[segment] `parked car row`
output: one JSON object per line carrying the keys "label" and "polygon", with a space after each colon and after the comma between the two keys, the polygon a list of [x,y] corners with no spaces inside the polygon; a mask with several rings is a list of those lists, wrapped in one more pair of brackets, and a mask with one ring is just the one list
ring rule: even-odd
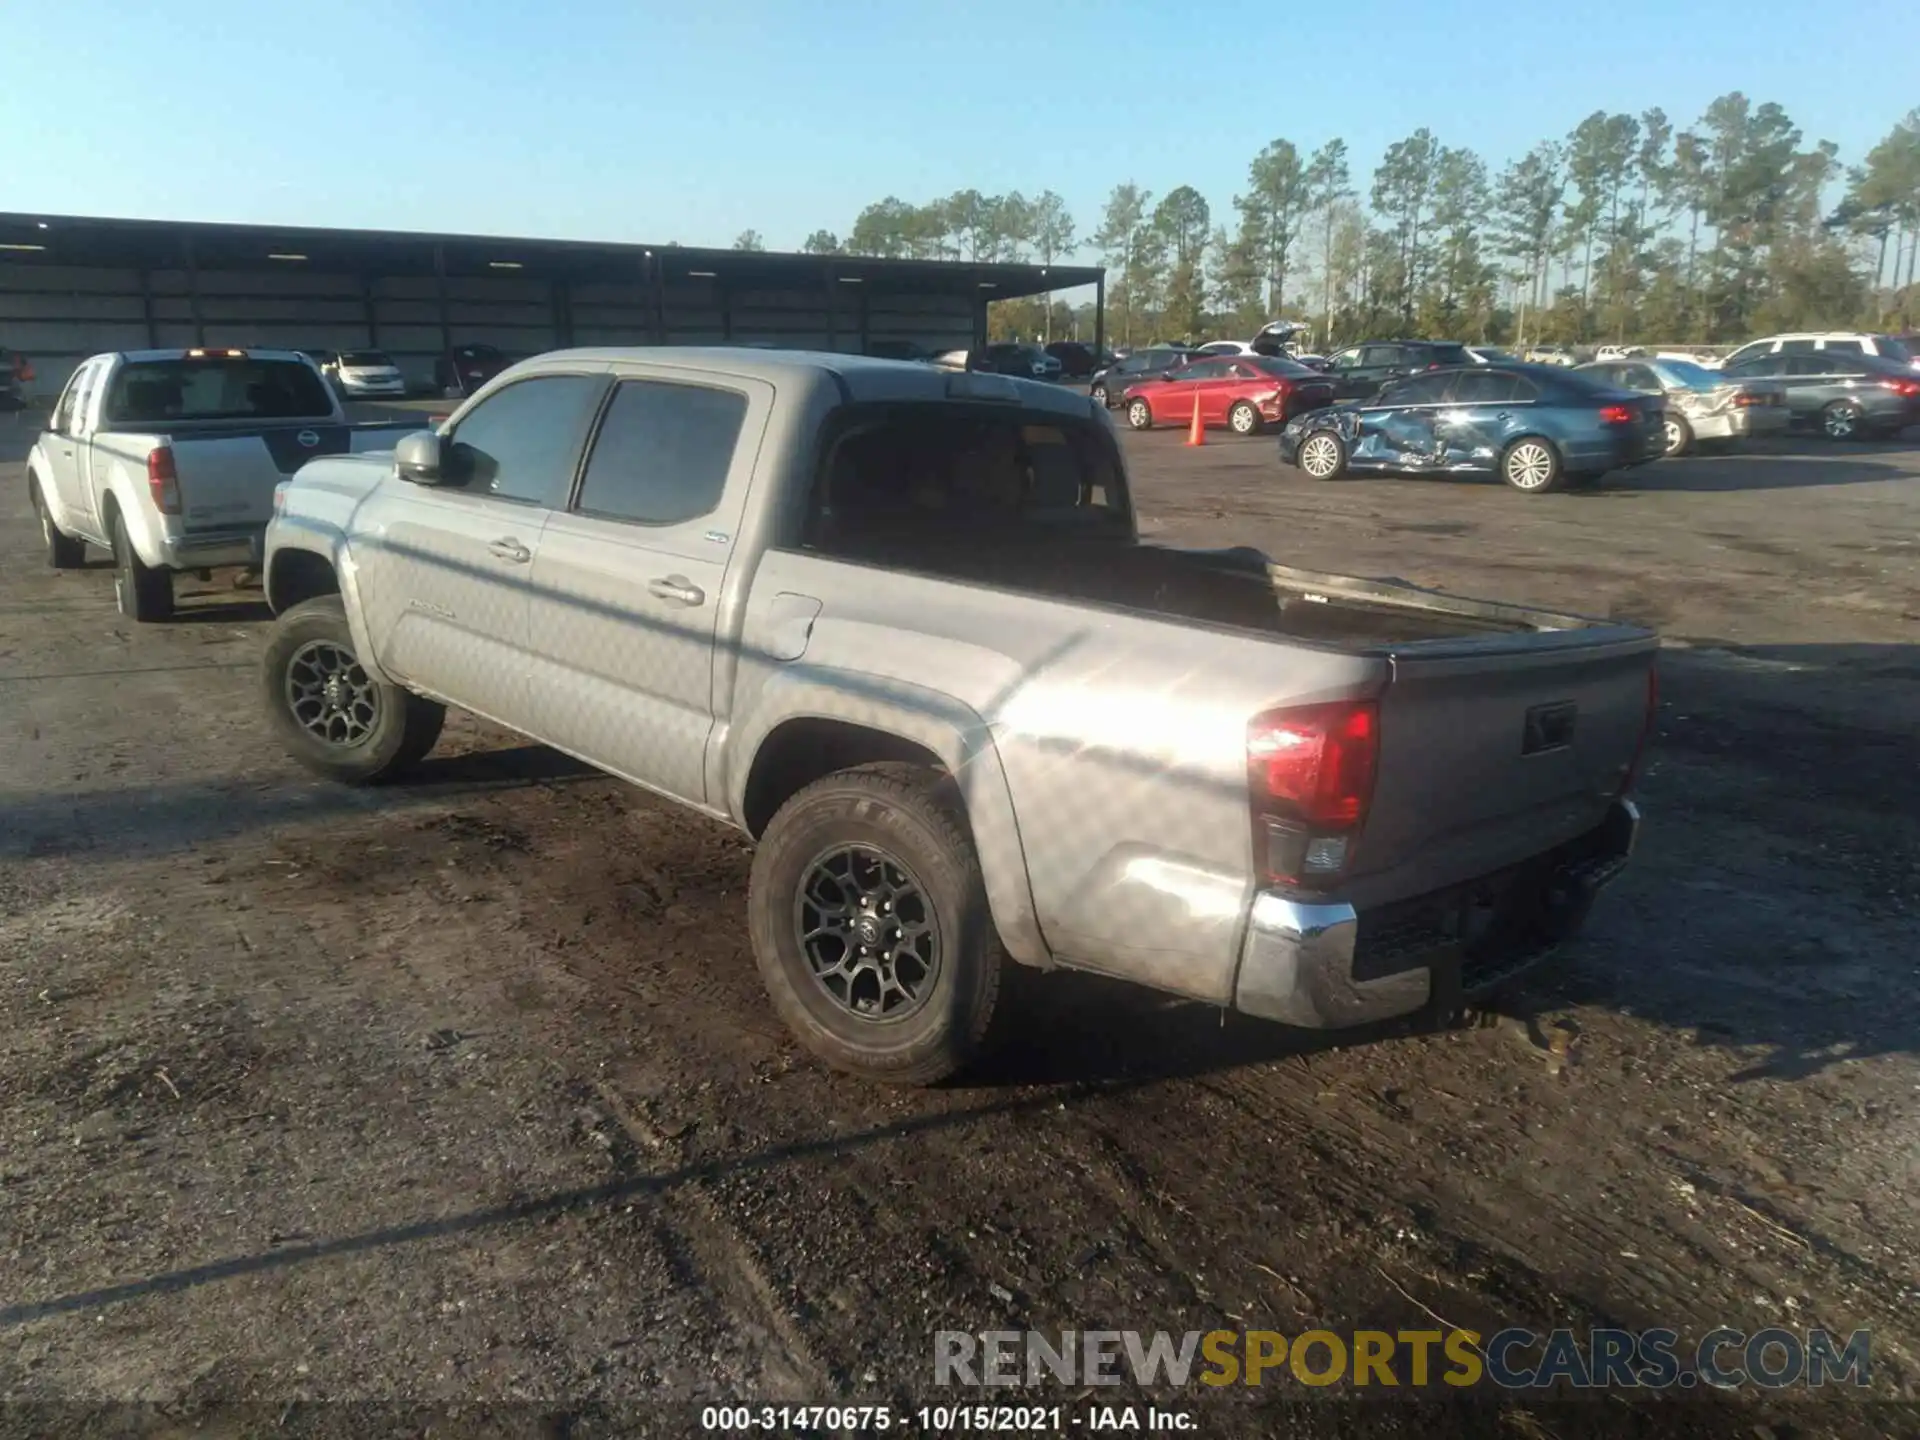
{"label": "parked car row", "polygon": [[[345,399],[405,398],[414,392],[401,368],[387,352],[372,348],[341,351],[311,347],[299,352],[314,362],[337,395]],[[490,344],[468,344],[453,347],[434,358],[431,392],[438,398],[464,398],[513,363],[510,355]]]}

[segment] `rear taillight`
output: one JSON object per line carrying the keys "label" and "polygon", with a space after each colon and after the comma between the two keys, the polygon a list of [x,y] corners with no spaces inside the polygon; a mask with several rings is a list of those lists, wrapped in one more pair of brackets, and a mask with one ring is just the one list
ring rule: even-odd
{"label": "rear taillight", "polygon": [[1659,694],[1657,663],[1648,668],[1645,709],[1642,727],[1631,759],[1617,793],[1617,797],[1625,797],[1634,787],[1641,775],[1649,744],[1656,725]]}
{"label": "rear taillight", "polygon": [[1903,398],[1913,398],[1920,395],[1920,381],[1901,378],[1896,378],[1882,382],[1885,386]]}
{"label": "rear taillight", "polygon": [[180,498],[174,454],[170,447],[158,447],[149,452],[146,463],[148,483],[152,501],[161,514],[174,515],[180,514]]}
{"label": "rear taillight", "polygon": [[1599,417],[1601,423],[1611,425],[1623,425],[1635,423],[1638,417],[1634,408],[1626,405],[1611,405],[1600,408]]}
{"label": "rear taillight", "polygon": [[1377,701],[1365,700],[1292,707],[1263,713],[1250,722],[1247,735],[1247,760],[1255,829],[1256,854],[1262,856],[1268,878],[1288,884],[1310,884],[1335,878],[1348,866],[1353,841],[1364,822],[1373,791],[1379,751],[1379,715]]}

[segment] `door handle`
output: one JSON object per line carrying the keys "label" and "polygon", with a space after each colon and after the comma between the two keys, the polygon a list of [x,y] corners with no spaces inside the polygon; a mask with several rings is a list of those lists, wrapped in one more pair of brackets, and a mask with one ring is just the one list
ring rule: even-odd
{"label": "door handle", "polygon": [[704,593],[698,586],[694,585],[682,575],[654,578],[648,584],[648,592],[656,598],[687,606],[697,606],[704,601]]}
{"label": "door handle", "polygon": [[489,543],[489,551],[494,557],[510,563],[521,564],[527,563],[532,557],[532,551],[512,537],[504,537]]}
{"label": "door handle", "polygon": [[1496,413],[1495,417],[1496,421],[1503,422],[1510,420],[1510,413],[1506,411],[1501,411]]}

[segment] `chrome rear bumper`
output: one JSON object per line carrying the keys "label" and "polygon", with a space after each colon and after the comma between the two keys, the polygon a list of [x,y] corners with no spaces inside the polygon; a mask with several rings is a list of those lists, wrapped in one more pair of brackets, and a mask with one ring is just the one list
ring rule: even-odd
{"label": "chrome rear bumper", "polygon": [[1493,929],[1470,942],[1448,932],[1445,918],[1469,886],[1379,912],[1360,913],[1344,903],[1314,904],[1267,890],[1256,895],[1236,981],[1234,1003],[1241,1012],[1306,1028],[1346,1028],[1413,1013],[1433,999],[1444,975],[1448,987],[1469,993],[1506,979],[1545,957],[1579,930],[1595,895],[1621,872],[1635,844],[1641,816],[1632,801],[1620,800],[1595,830],[1500,877],[1503,890]]}

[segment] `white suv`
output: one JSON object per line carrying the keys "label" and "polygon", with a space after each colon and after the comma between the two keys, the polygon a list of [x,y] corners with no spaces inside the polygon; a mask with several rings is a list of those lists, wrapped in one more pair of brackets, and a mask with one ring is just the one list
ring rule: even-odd
{"label": "white suv", "polygon": [[1854,332],[1787,333],[1750,342],[1727,357],[1724,364],[1728,366],[1763,355],[1778,353],[1823,353],[1871,356],[1893,361],[1920,370],[1920,358],[1916,358],[1901,341],[1889,336]]}

